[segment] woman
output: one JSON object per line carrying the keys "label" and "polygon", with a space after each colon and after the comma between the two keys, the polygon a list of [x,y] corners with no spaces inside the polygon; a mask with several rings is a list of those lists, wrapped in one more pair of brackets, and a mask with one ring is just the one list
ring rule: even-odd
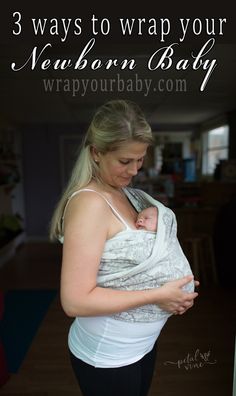
{"label": "woman", "polygon": [[[153,233],[148,233],[140,240],[138,252],[132,245],[141,231],[137,230],[135,224],[138,210],[135,206],[136,197],[132,199],[132,190],[126,188],[141,167],[148,147],[153,142],[151,129],[139,107],[130,101],[113,100],[100,107],[95,114],[89,127],[67,188],[62,197],[55,211],[51,227],[51,237],[60,239],[63,244],[63,253],[61,277],[61,302],[66,315],[75,318],[69,333],[69,346],[72,365],[84,396],[107,395],[147,396],[154,368],[155,343],[168,317],[156,317],[155,307],[170,314],[182,314],[192,306],[197,293],[193,292],[186,293],[182,288],[192,281],[193,277],[189,276],[166,283],[162,287],[146,286],[140,291],[139,287],[122,289],[123,279],[118,277],[121,284],[121,288],[109,287],[109,283],[98,282],[98,277],[108,279],[114,269],[120,266],[131,265],[135,268],[150,256],[153,243]],[[117,249],[112,256],[111,246]]]}

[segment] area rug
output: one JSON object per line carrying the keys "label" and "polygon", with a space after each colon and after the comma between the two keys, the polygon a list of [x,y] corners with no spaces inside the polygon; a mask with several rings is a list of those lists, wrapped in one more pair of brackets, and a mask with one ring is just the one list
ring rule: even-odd
{"label": "area rug", "polygon": [[49,306],[52,302],[57,294],[57,290],[43,290],[12,290],[5,293],[4,300],[4,314],[0,324],[0,336],[4,349],[9,371],[11,373],[16,373],[19,369],[34,338],[40,326],[42,321],[48,310]]}

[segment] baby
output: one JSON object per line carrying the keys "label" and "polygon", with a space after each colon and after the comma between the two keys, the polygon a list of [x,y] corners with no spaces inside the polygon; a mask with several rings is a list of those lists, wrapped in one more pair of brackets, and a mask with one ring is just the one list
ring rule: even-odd
{"label": "baby", "polygon": [[[158,274],[160,283],[164,284],[168,281],[172,280],[177,279],[181,276],[185,276],[191,274],[192,272],[188,262],[186,258],[181,262],[183,263],[177,261],[173,261],[172,269],[170,272],[166,267],[161,267]],[[154,205],[143,210],[138,214],[135,225],[137,229],[155,232],[157,231],[158,221],[158,209]],[[192,280],[191,284],[186,285],[182,288],[188,292],[192,292],[194,289],[194,284]]]}
{"label": "baby", "polygon": [[138,214],[137,219],[135,224],[137,229],[142,229],[144,230],[156,232],[157,230],[158,213],[158,209],[156,207],[152,206],[153,207],[149,207],[143,210]]}

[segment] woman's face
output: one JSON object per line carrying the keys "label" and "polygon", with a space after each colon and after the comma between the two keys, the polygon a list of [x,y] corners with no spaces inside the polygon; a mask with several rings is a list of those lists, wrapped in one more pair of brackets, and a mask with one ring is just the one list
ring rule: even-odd
{"label": "woman's face", "polygon": [[130,184],[132,177],[136,175],[138,171],[142,166],[143,162],[148,146],[148,144],[135,141],[131,141],[126,143],[119,148],[115,151],[109,152],[105,154],[99,153],[93,153],[94,159],[98,161],[100,172],[100,176],[104,183],[116,188],[121,188],[126,186]]}

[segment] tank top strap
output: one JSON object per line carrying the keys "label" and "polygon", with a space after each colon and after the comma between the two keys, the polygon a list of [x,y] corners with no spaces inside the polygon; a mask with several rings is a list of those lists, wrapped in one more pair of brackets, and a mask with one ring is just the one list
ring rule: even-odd
{"label": "tank top strap", "polygon": [[105,200],[111,209],[112,211],[121,222],[126,226],[127,230],[130,230],[131,228],[122,217],[119,213],[105,196],[101,193],[95,190],[87,188],[82,189],[78,190],[71,194],[71,196],[69,197],[65,206],[62,218],[62,222],[64,221],[65,213],[68,205],[70,201],[73,197],[81,192],[86,191],[97,193],[100,196]]}

